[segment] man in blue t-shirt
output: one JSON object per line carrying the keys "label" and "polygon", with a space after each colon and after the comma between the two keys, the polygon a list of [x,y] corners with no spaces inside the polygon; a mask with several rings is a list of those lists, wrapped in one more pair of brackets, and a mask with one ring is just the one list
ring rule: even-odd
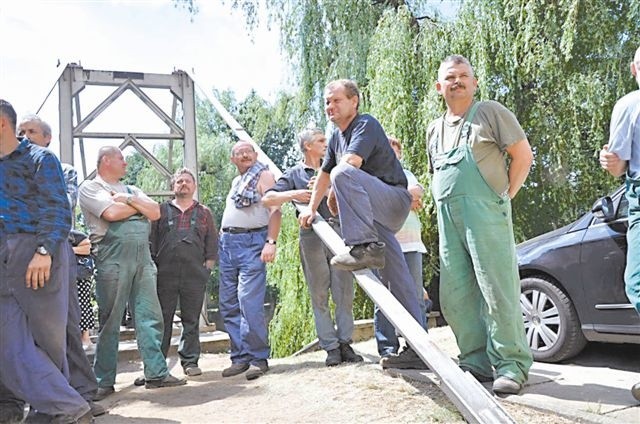
{"label": "man in blue t-shirt", "polygon": [[[314,186],[308,208],[299,215],[300,225],[307,228],[312,224],[322,199],[331,183],[337,202],[342,233],[345,244],[351,247],[350,252],[334,256],[330,263],[336,268],[351,271],[367,268],[378,268],[383,281],[389,281],[391,292],[422,327],[424,318],[421,312],[411,276],[395,234],[402,226],[409,212],[412,198],[407,189],[407,181],[401,165],[397,159],[379,122],[372,116],[358,113],[359,93],[357,85],[351,80],[342,79],[330,82],[324,89],[326,114],[336,127],[330,139],[322,167]],[[383,358],[382,367],[409,368],[425,368],[423,362],[411,348],[407,348],[401,354]]]}

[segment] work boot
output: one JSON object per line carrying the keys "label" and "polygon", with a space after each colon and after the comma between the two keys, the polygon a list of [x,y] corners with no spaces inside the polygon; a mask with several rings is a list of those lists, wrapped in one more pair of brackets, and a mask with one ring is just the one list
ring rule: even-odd
{"label": "work boot", "polygon": [[327,357],[325,361],[325,365],[328,367],[335,366],[339,365],[342,361],[341,349],[340,348],[336,348],[328,351],[327,352]]}
{"label": "work boot", "polygon": [[10,402],[2,402],[0,405],[0,423],[5,424],[17,424],[22,422],[24,415],[24,405],[20,405],[16,403]]}
{"label": "work boot", "polygon": [[107,412],[105,407],[92,401],[87,401],[90,407],[90,411],[92,416],[95,417],[103,415]]}
{"label": "work boot", "polygon": [[355,353],[350,344],[346,343],[340,343],[340,349],[341,357],[343,362],[354,363],[363,362],[363,357]]}
{"label": "work boot", "polygon": [[260,360],[255,363],[250,365],[249,369],[246,373],[246,380],[253,380],[258,378],[265,374],[269,370],[268,364],[266,360]]}
{"label": "work boot", "polygon": [[390,355],[381,359],[380,364],[383,369],[391,368],[402,369],[416,369],[425,370],[429,368],[415,352],[413,349],[407,346],[397,355]]}
{"label": "work boot", "polygon": [[134,381],[134,386],[144,386],[146,382],[145,377],[144,375],[137,377]]}
{"label": "work boot", "polygon": [[183,369],[185,375],[188,376],[197,376],[202,374],[202,370],[197,366],[195,365],[189,365]]}
{"label": "work boot", "polygon": [[87,424],[94,423],[94,420],[90,410],[77,419],[71,416],[63,415],[58,415],[54,416],[50,423],[53,424]]}
{"label": "work boot", "polygon": [[108,386],[110,387],[100,387],[98,388],[93,400],[96,401],[100,401],[111,395],[116,392],[113,386]]}
{"label": "work boot", "polygon": [[249,364],[243,363],[232,363],[232,365],[222,371],[222,377],[229,377],[237,375],[242,373],[248,370],[249,368]]}
{"label": "work boot", "polygon": [[372,242],[353,246],[350,251],[351,252],[334,256],[331,260],[331,264],[340,270],[353,271],[368,268],[379,269],[385,267],[385,259],[384,252],[385,244],[382,242]]}
{"label": "work boot", "polygon": [[517,394],[522,390],[523,385],[508,377],[504,376],[499,376],[493,383],[492,391],[496,394]]}
{"label": "work boot", "polygon": [[640,382],[634,384],[631,390],[631,393],[634,398],[639,401],[640,401]]}
{"label": "work boot", "polygon": [[186,379],[182,378],[178,378],[168,374],[165,378],[156,380],[146,380],[145,387],[147,389],[152,389],[168,387],[172,387],[186,385],[187,383]]}

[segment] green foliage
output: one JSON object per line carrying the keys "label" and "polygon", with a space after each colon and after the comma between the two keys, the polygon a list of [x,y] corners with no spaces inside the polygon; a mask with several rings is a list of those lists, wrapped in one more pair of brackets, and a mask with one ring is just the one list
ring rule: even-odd
{"label": "green foliage", "polygon": [[297,351],[316,337],[312,310],[307,286],[301,270],[299,251],[299,228],[292,205],[286,203],[282,209],[283,213],[281,231],[278,240],[278,250],[276,259],[268,268],[268,284],[273,285],[277,288],[278,298],[274,316],[270,324],[270,337],[271,353],[273,357],[283,357]]}
{"label": "green foliage", "polygon": [[[322,103],[322,90],[327,81],[337,78],[351,78],[357,81],[364,95],[362,111],[371,113],[379,119],[387,132],[403,141],[406,164],[429,191],[429,175],[425,144],[425,131],[429,123],[446,109],[434,87],[440,60],[451,54],[461,54],[470,59],[479,80],[478,99],[496,99],[514,112],[534,149],[535,161],[528,179],[513,203],[516,238],[522,240],[568,223],[586,210],[594,199],[620,183],[600,169],[597,162],[597,152],[608,140],[610,114],[615,100],[636,87],[627,67],[640,40],[640,2],[623,0],[479,0],[462,2],[457,17],[449,21],[434,19],[417,20],[403,4],[411,5],[411,10],[424,10],[427,1],[315,0],[231,0],[231,7],[243,9],[249,28],[257,26],[259,5],[266,5],[270,20],[277,23],[281,32],[281,43],[291,62],[295,81],[293,95],[283,96],[275,110],[257,98],[247,99],[238,118],[250,131],[281,164],[286,164],[294,131],[311,122],[321,126],[326,123]],[[279,355],[296,351],[310,336],[311,316],[305,308],[294,324],[295,313],[278,313],[273,324],[272,341]],[[296,258],[297,242],[279,246],[279,259],[288,257],[290,267],[282,268],[277,278],[280,295],[279,308],[293,308],[305,289]],[[427,195],[422,213],[423,239],[429,251],[425,265],[425,281],[430,281],[437,270],[437,227],[431,198]],[[357,316],[371,316],[370,302],[359,290],[354,307]],[[283,227],[283,234],[297,230]],[[270,126],[277,121],[276,130]]]}

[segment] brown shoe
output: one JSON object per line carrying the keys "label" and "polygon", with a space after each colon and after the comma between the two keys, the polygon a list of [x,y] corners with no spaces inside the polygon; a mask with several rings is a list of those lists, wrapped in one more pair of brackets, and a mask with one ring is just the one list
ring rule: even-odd
{"label": "brown shoe", "polygon": [[154,380],[146,380],[145,387],[147,389],[152,389],[168,387],[172,387],[186,385],[187,383],[186,379],[182,378],[178,378],[168,374],[164,379]]}
{"label": "brown shoe", "polygon": [[258,360],[255,364],[251,364],[246,374],[246,380],[253,380],[258,378],[265,374],[269,370],[268,364],[266,360]]}
{"label": "brown shoe", "polygon": [[222,377],[229,377],[237,375],[243,373],[249,369],[249,364],[243,363],[234,363],[229,367],[227,368],[222,371]]}

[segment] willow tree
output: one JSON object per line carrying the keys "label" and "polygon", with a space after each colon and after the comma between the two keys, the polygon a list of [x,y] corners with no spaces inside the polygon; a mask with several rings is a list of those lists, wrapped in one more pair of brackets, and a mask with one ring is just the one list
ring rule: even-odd
{"label": "willow tree", "polygon": [[[422,50],[429,59],[425,66],[432,75],[438,62],[433,56],[443,57],[451,53],[461,53],[471,59],[480,82],[478,98],[499,100],[514,112],[525,130],[535,152],[535,162],[524,188],[514,202],[515,229],[519,239],[532,236],[569,222],[591,205],[595,197],[616,184],[599,169],[596,159],[597,152],[607,139],[610,113],[616,98],[632,87],[626,64],[640,38],[640,18],[638,2],[602,0],[578,1],[512,0],[481,0],[464,3],[457,20],[436,31],[423,31]],[[434,99],[427,96],[425,110],[434,111]]]}

